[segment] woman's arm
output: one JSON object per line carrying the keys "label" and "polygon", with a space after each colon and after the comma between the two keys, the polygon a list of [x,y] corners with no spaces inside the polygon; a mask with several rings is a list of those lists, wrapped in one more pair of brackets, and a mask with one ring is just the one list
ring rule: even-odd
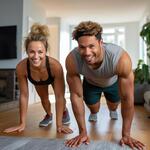
{"label": "woman's arm", "polygon": [[21,64],[17,66],[17,74],[19,86],[20,92],[20,99],[19,97],[20,102],[19,104],[20,110],[20,124],[24,124],[25,126],[26,118],[28,103],[28,96],[29,98],[28,86],[27,75],[24,70],[25,69],[24,66],[22,66]]}
{"label": "woman's arm", "polygon": [[53,59],[52,62],[51,68],[52,70],[52,75],[54,76],[54,80],[53,87],[56,100],[56,119],[57,131],[60,132],[68,133],[72,133],[72,130],[67,127],[62,125],[63,112],[64,112],[66,106],[64,105],[66,105],[66,101],[64,96],[65,92],[65,84],[63,70],[61,64],[57,61]]}
{"label": "woman's arm", "polygon": [[25,66],[26,68],[24,61],[23,61],[19,63],[16,68],[17,77],[19,85],[20,94],[19,99],[19,104],[20,118],[20,122],[18,126],[11,127],[9,128],[4,130],[4,132],[8,133],[11,132],[16,131],[20,132],[24,130],[26,123],[27,105],[28,107],[28,85],[27,80]]}

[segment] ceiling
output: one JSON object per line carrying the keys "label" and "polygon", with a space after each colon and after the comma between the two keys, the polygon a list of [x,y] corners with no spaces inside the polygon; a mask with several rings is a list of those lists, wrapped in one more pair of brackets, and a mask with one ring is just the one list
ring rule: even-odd
{"label": "ceiling", "polygon": [[98,21],[102,23],[119,23],[124,22],[139,21],[142,17],[145,11],[148,7],[150,4],[149,0],[38,0],[40,5],[46,12],[47,17],[60,17],[65,20],[71,24],[75,24],[81,21],[88,20]]}

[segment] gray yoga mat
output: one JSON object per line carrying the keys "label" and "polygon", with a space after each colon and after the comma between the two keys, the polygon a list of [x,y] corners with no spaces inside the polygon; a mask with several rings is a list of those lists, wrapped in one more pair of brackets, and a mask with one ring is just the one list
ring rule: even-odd
{"label": "gray yoga mat", "polygon": [[122,148],[119,144],[110,142],[108,141],[91,141],[89,145],[82,144],[80,147],[74,148],[70,148],[65,146],[64,144],[64,140],[56,139],[52,139],[36,138],[32,138],[16,137],[4,136],[0,136],[0,150],[132,150],[127,146],[123,146]]}

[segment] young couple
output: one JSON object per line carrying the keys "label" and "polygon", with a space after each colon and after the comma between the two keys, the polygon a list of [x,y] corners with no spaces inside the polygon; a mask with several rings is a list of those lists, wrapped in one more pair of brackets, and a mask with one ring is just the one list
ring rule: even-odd
{"label": "young couple", "polygon": [[[76,147],[83,143],[88,144],[90,140],[87,133],[85,122],[85,114],[84,101],[90,111],[89,121],[97,122],[97,114],[100,108],[100,99],[102,92],[104,93],[110,114],[110,118],[115,120],[118,119],[117,108],[121,101],[121,111],[123,123],[122,126],[122,137],[119,144],[123,145],[125,144],[133,148],[144,149],[144,144],[137,140],[131,137],[130,133],[134,112],[134,97],[133,93],[134,89],[134,77],[132,69],[132,65],[130,57],[127,52],[117,45],[103,42],[102,37],[102,27],[97,22],[85,21],[87,22],[82,22],[77,26],[75,28],[72,35],[74,39],[78,42],[78,47],[74,48],[68,55],[66,59],[67,79],[70,91],[70,96],[72,107],[79,129],[79,135],[69,140],[67,140],[65,144],[70,147]],[[62,67],[58,61],[51,57],[46,56],[46,53],[48,46],[47,38],[48,34],[48,28],[45,26],[36,24],[32,26],[31,31],[25,42],[25,46],[28,57],[21,61],[17,66],[17,74],[19,83],[20,93],[20,124],[19,126],[6,129],[5,132],[20,131],[24,130],[25,126],[25,122],[28,100],[28,90],[27,79],[34,84],[37,92],[41,98],[41,102],[46,113],[45,118],[40,122],[40,126],[44,126],[52,122],[52,115],[48,98],[48,85],[51,84],[54,90],[56,101],[56,116],[57,132],[72,133],[71,129],[63,125],[69,123],[70,120],[68,111],[65,105],[66,102],[64,96],[65,87],[64,86],[64,79]],[[80,78],[80,74],[84,76],[83,83]]]}

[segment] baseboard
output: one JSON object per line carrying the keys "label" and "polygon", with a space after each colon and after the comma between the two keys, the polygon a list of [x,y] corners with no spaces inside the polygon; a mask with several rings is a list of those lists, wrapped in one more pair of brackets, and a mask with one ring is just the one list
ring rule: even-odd
{"label": "baseboard", "polygon": [[16,108],[20,107],[19,106],[19,102],[20,101],[16,100],[14,101],[13,101],[5,103],[0,104],[0,112],[5,111]]}
{"label": "baseboard", "polygon": [[150,105],[149,105],[146,103],[144,103],[144,106],[149,113],[150,111]]}

